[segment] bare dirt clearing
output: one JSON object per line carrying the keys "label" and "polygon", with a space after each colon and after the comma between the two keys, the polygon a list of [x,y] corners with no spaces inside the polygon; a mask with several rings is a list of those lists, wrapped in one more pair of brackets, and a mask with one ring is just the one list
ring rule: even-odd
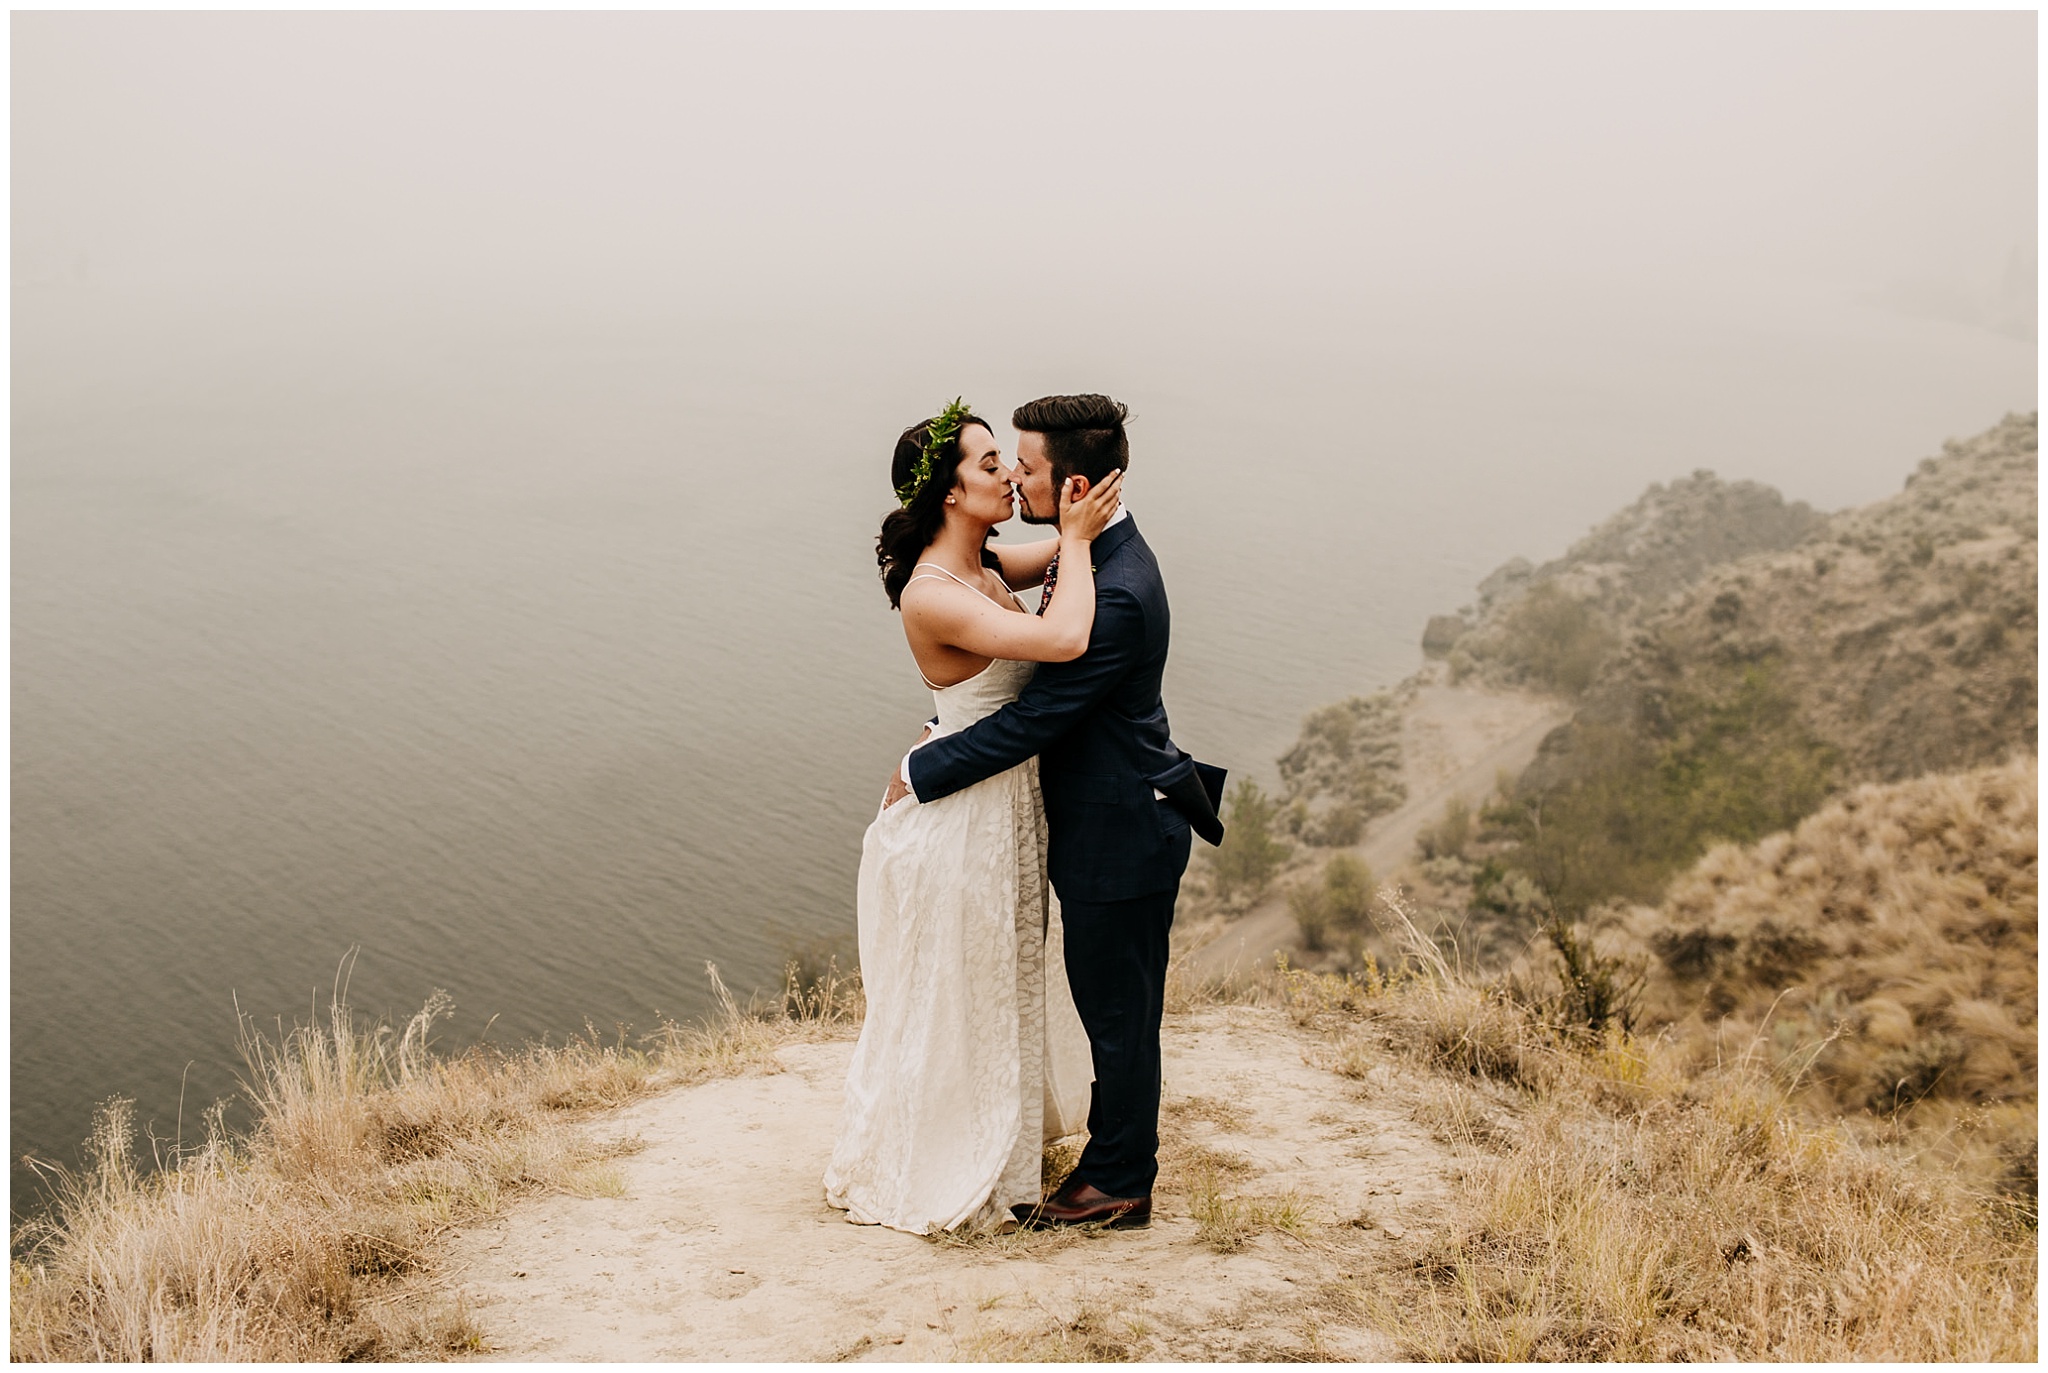
{"label": "bare dirt clearing", "polygon": [[485,1333],[488,1356],[517,1360],[1154,1359],[1384,1359],[1399,1352],[1363,1312],[1375,1275],[1410,1262],[1420,1235],[1439,1216],[1457,1159],[1427,1128],[1427,1072],[1379,1065],[1358,1079],[1335,1072],[1331,1045],[1275,1010],[1227,1005],[1167,1020],[1162,1175],[1148,1231],[1027,1233],[962,1242],[852,1225],[822,1202],[820,1179],[830,1150],[851,1043],[845,1039],[788,1046],[775,1054],[780,1071],[686,1087],[619,1110],[592,1128],[639,1144],[596,1198],[556,1195],[523,1203],[457,1238],[452,1269]]}

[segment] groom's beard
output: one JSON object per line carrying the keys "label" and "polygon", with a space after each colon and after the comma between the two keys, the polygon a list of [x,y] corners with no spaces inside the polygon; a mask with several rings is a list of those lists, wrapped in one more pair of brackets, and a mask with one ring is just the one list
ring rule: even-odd
{"label": "groom's beard", "polygon": [[1016,487],[1019,517],[1024,524],[1058,526],[1058,517],[1057,510],[1048,514],[1040,514],[1020,485]]}

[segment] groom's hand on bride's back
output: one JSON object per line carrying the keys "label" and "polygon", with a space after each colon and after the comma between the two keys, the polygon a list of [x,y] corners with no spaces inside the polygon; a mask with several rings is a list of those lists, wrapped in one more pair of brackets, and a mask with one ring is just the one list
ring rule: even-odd
{"label": "groom's hand on bride's back", "polygon": [[[909,785],[905,779],[904,764],[899,762],[898,769],[893,773],[884,797],[882,809],[886,810],[910,795]],[[927,723],[913,747],[923,744],[931,737],[932,725]]]}

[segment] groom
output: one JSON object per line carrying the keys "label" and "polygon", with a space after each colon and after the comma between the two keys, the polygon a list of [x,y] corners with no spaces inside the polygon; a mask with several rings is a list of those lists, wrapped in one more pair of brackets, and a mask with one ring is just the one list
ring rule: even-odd
{"label": "groom", "polygon": [[[1223,834],[1215,813],[1224,774],[1190,758],[1172,743],[1160,692],[1170,636],[1168,605],[1159,569],[1130,512],[1120,509],[1092,546],[1097,607],[1087,651],[1072,662],[1042,664],[1017,700],[967,729],[913,749],[889,791],[889,805],[908,793],[922,803],[936,800],[1037,756],[1049,833],[1048,874],[1061,903],[1068,982],[1090,1040],[1095,1077],[1085,1152],[1066,1183],[1036,1208],[1018,1208],[1027,1224],[1145,1226],[1156,1176],[1161,1075],[1160,1035],[1169,935],[1180,878],[1190,855],[1192,829],[1214,844]],[[1102,395],[1050,396],[1017,408],[1017,489],[1026,522],[1057,525],[1060,487],[1076,477],[1075,500],[1128,462],[1125,406]],[[1040,612],[1056,593],[1058,558],[1048,571]]]}

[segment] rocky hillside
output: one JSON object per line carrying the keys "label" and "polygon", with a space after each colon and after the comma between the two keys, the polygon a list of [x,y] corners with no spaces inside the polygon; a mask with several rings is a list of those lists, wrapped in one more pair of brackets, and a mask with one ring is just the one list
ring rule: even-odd
{"label": "rocky hillside", "polygon": [[[1667,738],[1683,709],[1725,704],[1740,692],[1764,690],[1798,728],[1833,753],[1833,785],[1972,768],[2036,746],[2037,418],[2019,415],[1923,461],[1895,497],[1818,521],[1795,546],[1708,568],[1591,673],[1579,722],[1627,724]],[[1538,790],[1572,774],[1578,731],[1566,730],[1551,742],[1524,787]]]}
{"label": "rocky hillside", "polygon": [[1406,798],[1400,743],[1403,714],[1413,703],[1416,687],[1410,682],[1369,697],[1355,697],[1318,710],[1307,717],[1295,746],[1277,761],[1288,808],[1281,815],[1281,827],[1314,846],[1345,846],[1357,843],[1366,822],[1397,808]]}
{"label": "rocky hillside", "polygon": [[[1575,921],[1615,900],[1655,906],[1671,881],[1718,843],[1752,843],[1793,827],[1851,787],[1992,766],[2036,751],[2037,420],[2018,415],[1919,464],[1896,496],[1856,509],[1813,519],[1750,489],[1736,495],[1698,478],[1676,507],[1652,495],[1594,533],[1490,620],[1459,639],[1452,667],[1474,637],[1499,649],[1488,671],[1539,679],[1569,665],[1582,681],[1571,722],[1548,735],[1533,762],[1469,824],[1458,818],[1455,844],[1426,833],[1415,880],[1422,904],[1466,925],[1482,958],[1519,946],[1545,918]],[[1803,527],[1796,542],[1713,564],[1702,509],[1742,507],[1755,516],[1766,542]],[[1622,567],[1643,548],[1692,549],[1663,559],[1637,558],[1649,589],[1696,572],[1660,600],[1602,583],[1592,569]]]}
{"label": "rocky hillside", "polygon": [[1654,483],[1638,501],[1598,526],[1560,558],[1536,567],[1520,557],[1508,561],[1478,585],[1479,601],[1454,616],[1433,617],[1424,634],[1425,653],[1448,658],[1455,677],[1475,672],[1488,682],[1574,691],[1585,687],[1600,657],[1670,596],[1697,581],[1709,569],[1761,552],[1788,548],[1812,532],[1824,519],[1802,502],[1786,502],[1775,489],[1751,481],[1725,482],[1703,469],[1667,485]]}
{"label": "rocky hillside", "polygon": [[[1790,547],[1824,521],[1812,509],[1756,482],[1725,482],[1706,470],[1667,484],[1653,484],[1638,501],[1598,526],[1560,558],[1536,567],[1520,557],[1510,560],[1478,585],[1479,600],[1453,616],[1432,617],[1423,639],[1426,655],[1448,659],[1451,679],[1575,695],[1588,687],[1632,631],[1708,570],[1759,552]],[[1296,745],[1277,762],[1284,788],[1280,827],[1313,846],[1340,847],[1357,843],[1365,825],[1403,802],[1399,737],[1403,714],[1413,703],[1416,679],[1390,690],[1337,703],[1307,716]]]}
{"label": "rocky hillside", "polygon": [[1489,965],[1522,946],[1542,918],[1576,921],[1614,900],[1654,905],[1670,881],[1717,843],[1749,843],[1791,828],[1849,787],[1983,767],[2036,751],[2037,417],[2029,413],[2003,422],[1920,463],[1892,498],[1822,516],[1756,483],[1725,483],[1706,473],[1655,488],[1541,569],[1514,561],[1486,579],[1477,607],[1431,622],[1429,650],[1444,659],[1398,689],[1318,711],[1280,767],[1286,789],[1276,827],[1319,850],[1353,844],[1374,818],[1398,803],[1399,721],[1421,680],[1446,676],[1543,688],[1574,703],[1573,719],[1550,734],[1515,782],[1481,808],[1422,831],[1420,865],[1407,874],[1423,907],[1465,931],[1460,944]]}

